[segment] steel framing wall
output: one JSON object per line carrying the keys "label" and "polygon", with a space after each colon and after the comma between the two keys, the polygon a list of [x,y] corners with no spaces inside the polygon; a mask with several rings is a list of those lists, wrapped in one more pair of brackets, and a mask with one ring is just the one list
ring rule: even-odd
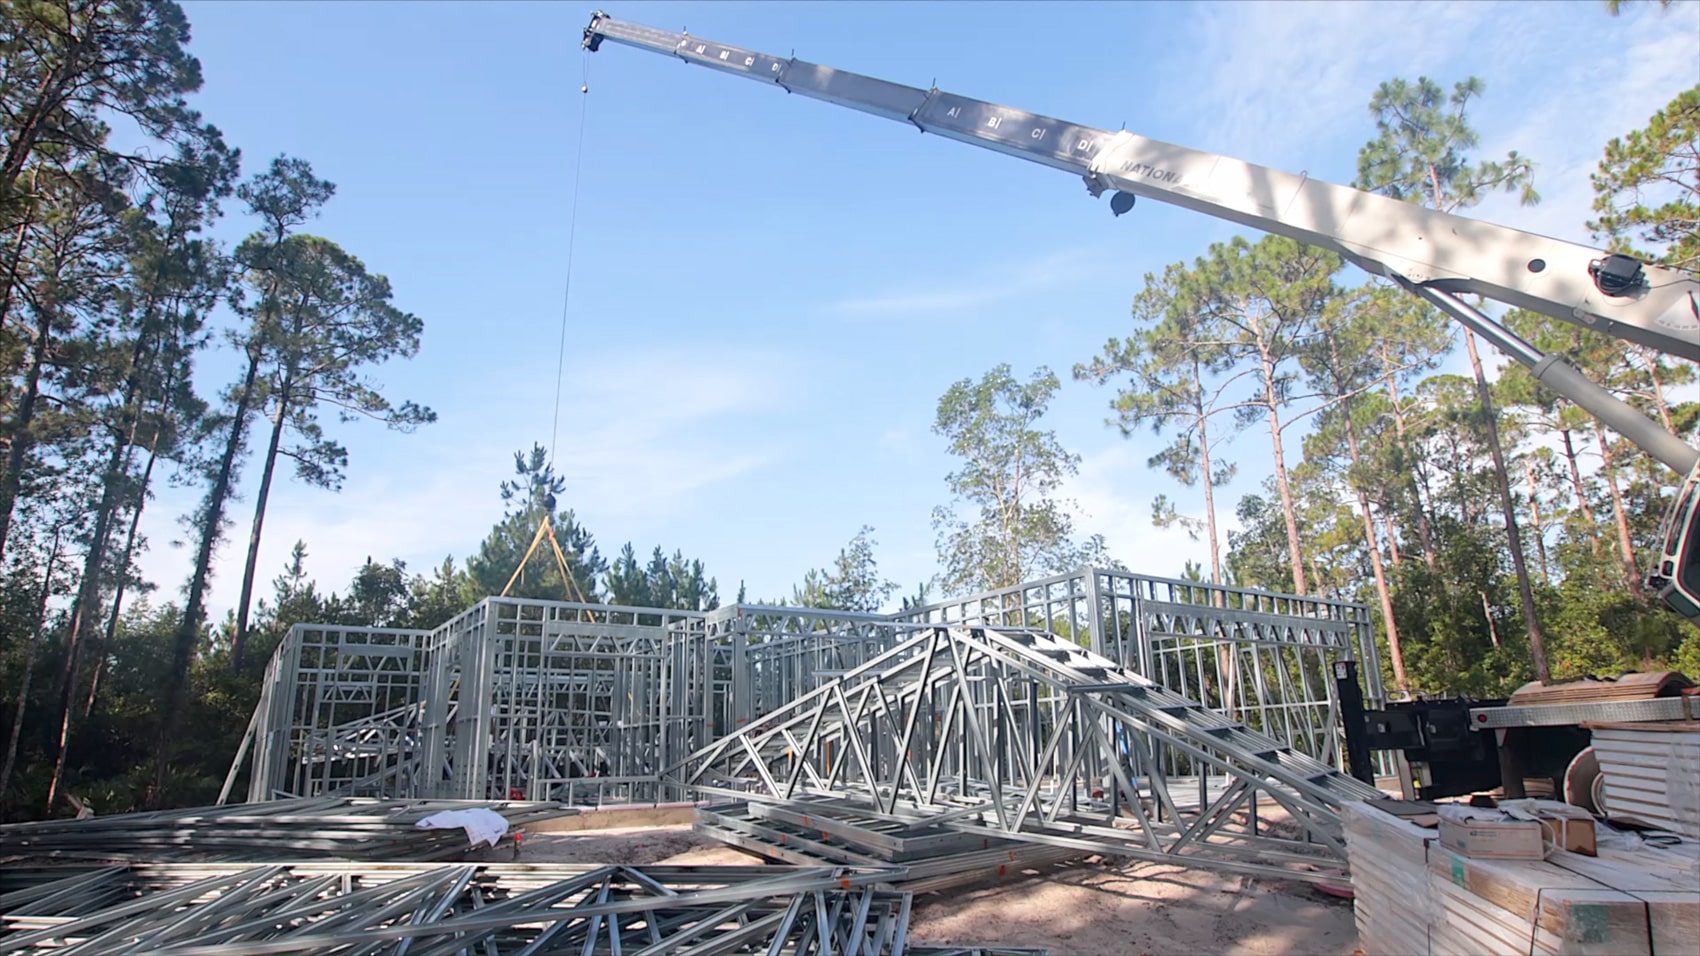
{"label": "steel framing wall", "polygon": [[421,792],[409,796],[431,795],[467,799],[504,798],[523,793],[527,799],[576,799],[582,781],[596,781],[589,789],[602,799],[655,800],[656,768],[661,760],[668,701],[667,634],[696,615],[673,611],[493,598],[481,602],[434,631],[426,647],[422,731],[420,737]]}
{"label": "steel framing wall", "polygon": [[[1341,766],[1341,739],[1329,663],[1357,658],[1370,707],[1383,698],[1369,609],[1360,605],[1148,577],[1115,570],[1087,569],[1004,590],[888,615],[737,604],[708,613],[500,598],[488,598],[432,632],[312,625],[292,628],[269,664],[263,695],[226,783],[226,794],[248,766],[247,800],[351,793],[419,798],[560,800],[577,804],[686,798],[670,774],[697,753],[906,641],[929,624],[965,624],[1046,629],[1323,764]],[[1155,746],[1150,758],[1169,778],[1195,777],[1201,806],[1234,782],[1181,748]]]}
{"label": "steel framing wall", "polygon": [[259,702],[218,801],[225,803],[240,767],[251,753],[253,766],[248,789],[248,803],[299,795],[383,795],[414,791],[425,675],[424,653],[429,631],[305,624],[294,626],[268,662]]}
{"label": "steel framing wall", "polygon": [[1342,741],[1329,666],[1336,659],[1358,659],[1367,707],[1377,707],[1385,700],[1370,610],[1366,605],[1138,575],[1118,570],[1086,569],[999,591],[932,605],[910,612],[906,619],[929,623],[961,623],[1045,629],[1064,637],[1078,636],[1077,643],[1154,682],[1239,721],[1325,763],[1341,765]]}

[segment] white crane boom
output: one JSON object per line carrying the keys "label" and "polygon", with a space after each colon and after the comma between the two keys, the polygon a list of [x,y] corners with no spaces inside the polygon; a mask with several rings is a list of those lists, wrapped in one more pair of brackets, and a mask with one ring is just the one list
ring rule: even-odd
{"label": "white crane boom", "polygon": [[1407,203],[1399,200],[1121,131],[1111,132],[933,89],[919,89],[796,59],[778,57],[679,33],[618,21],[598,11],[584,32],[583,46],[592,51],[608,40],[771,84],[790,92],[909,124],[921,130],[1082,176],[1093,197],[1112,190],[1111,209],[1118,216],[1132,209],[1136,196],[1158,200],[1333,251],[1372,274],[1388,278],[1486,338],[1555,392],[1578,405],[1685,478],[1666,524],[1662,557],[1649,581],[1676,610],[1695,618],[1700,612],[1700,452],[1600,386],[1557,356],[1547,356],[1458,297],[1469,294],[1524,309],[1700,363],[1700,279],[1597,249]]}
{"label": "white crane boom", "polygon": [[[721,43],[614,20],[598,13],[586,31],[585,45],[595,50],[604,39],[770,83],[791,92],[913,125],[922,130],[1081,175],[1095,196],[1108,189],[1154,199],[1331,250],[1372,273],[1451,293],[1474,294],[1539,313],[1700,362],[1700,280],[1643,264],[1637,282],[1629,263],[1617,262],[1600,250],[1430,209],[1376,194],[1124,132],[1110,132],[932,89],[923,90],[791,58],[783,59]],[[1628,273],[1598,275],[1609,265]]]}

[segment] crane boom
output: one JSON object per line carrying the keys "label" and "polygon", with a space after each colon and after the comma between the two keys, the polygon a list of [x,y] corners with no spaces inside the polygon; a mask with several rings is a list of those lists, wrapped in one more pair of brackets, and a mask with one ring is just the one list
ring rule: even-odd
{"label": "crane boom", "polygon": [[1093,196],[1111,190],[1162,201],[1333,251],[1371,273],[1454,294],[1472,294],[1544,314],[1687,359],[1700,361],[1700,281],[1672,271],[1641,265],[1641,281],[1618,287],[1611,275],[1596,277],[1608,263],[1629,268],[1600,250],[1426,208],[1376,194],[1144,137],[1127,131],[1111,132],[933,89],[924,90],[792,58],[781,58],[713,41],[619,21],[598,12],[585,32],[585,46],[594,51],[604,39],[776,85],[787,91],[912,125],[923,131],[1083,176]]}
{"label": "crane boom", "polygon": [[1080,175],[1094,198],[1112,190],[1111,211],[1120,216],[1144,196],[1332,251],[1374,275],[1383,276],[1435,306],[1531,370],[1533,376],[1684,477],[1662,531],[1662,552],[1647,582],[1678,613],[1700,619],[1700,452],[1588,378],[1559,356],[1544,354],[1459,297],[1473,294],[1700,363],[1700,280],[1629,257],[1415,205],[1392,198],[1121,131],[1113,132],[933,89],[924,90],[796,59],[782,58],[679,33],[618,21],[598,11],[584,32],[583,45],[593,53],[606,40],[775,85],[784,90],[914,126],[919,130]]}

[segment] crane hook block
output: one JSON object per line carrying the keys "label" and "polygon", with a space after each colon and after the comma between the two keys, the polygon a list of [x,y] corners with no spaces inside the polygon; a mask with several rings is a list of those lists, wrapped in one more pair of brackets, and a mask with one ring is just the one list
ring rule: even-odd
{"label": "crane hook block", "polygon": [[1110,201],[1110,207],[1113,214],[1118,217],[1132,210],[1136,201],[1136,195],[1125,191],[1116,191]]}
{"label": "crane hook block", "polygon": [[584,31],[582,46],[590,52],[598,52],[603,37],[598,28],[603,20],[611,19],[603,11],[595,11],[592,15],[591,21]]}

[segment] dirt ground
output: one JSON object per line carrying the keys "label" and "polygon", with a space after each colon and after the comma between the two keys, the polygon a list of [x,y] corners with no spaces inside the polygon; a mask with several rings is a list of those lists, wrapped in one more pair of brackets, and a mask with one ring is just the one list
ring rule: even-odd
{"label": "dirt ground", "polygon": [[[1351,904],[1300,884],[1274,883],[1160,864],[1077,862],[991,884],[918,896],[911,924],[911,939],[928,943],[1047,947],[1053,956],[1155,956],[1207,954],[1242,956],[1347,956],[1357,947]],[[537,834],[524,839],[521,862],[721,865],[757,863],[760,858],[694,833],[688,824]],[[475,858],[511,860],[507,846]]]}
{"label": "dirt ground", "polygon": [[1351,902],[1325,896],[1303,884],[1277,884],[1160,864],[1139,863],[1123,865],[1075,863],[1023,879],[940,894],[917,903],[910,935],[918,941],[941,944],[991,943],[1047,947],[1052,956],[1168,956],[1172,954],[1290,954],[1294,956],[1346,956],[1357,949]]}

